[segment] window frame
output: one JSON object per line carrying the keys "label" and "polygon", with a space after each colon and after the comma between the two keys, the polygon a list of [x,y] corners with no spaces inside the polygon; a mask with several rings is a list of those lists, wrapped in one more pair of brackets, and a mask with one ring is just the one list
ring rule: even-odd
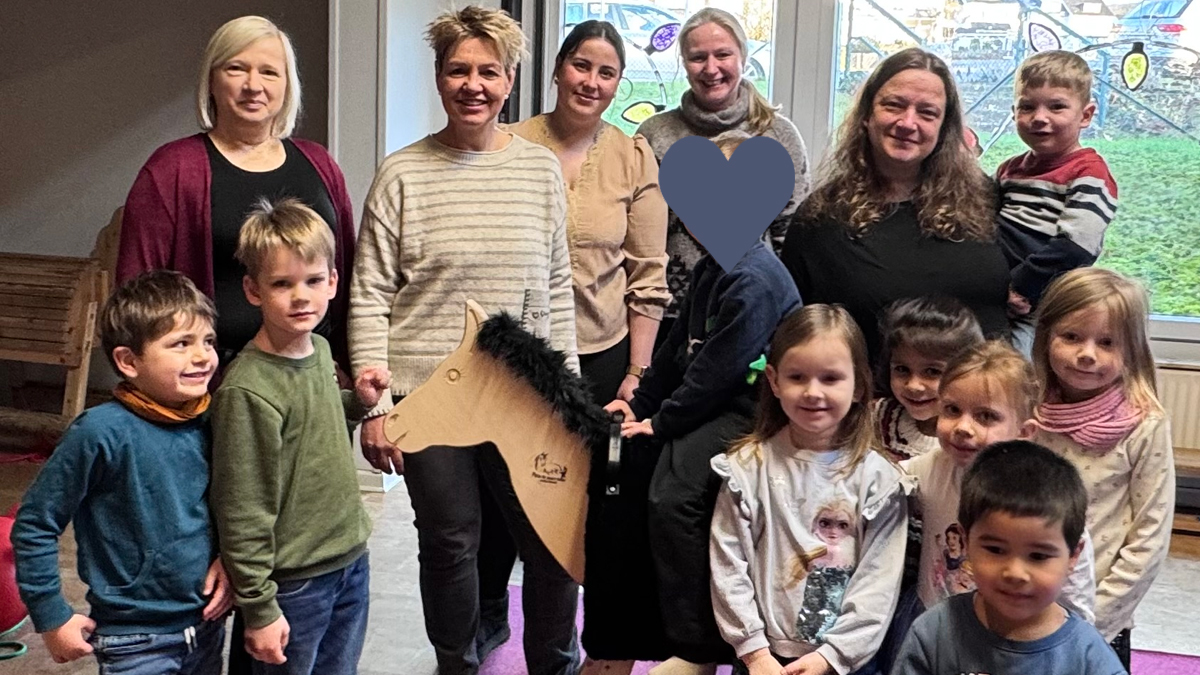
{"label": "window frame", "polygon": [[[838,22],[838,0],[807,0],[802,21],[794,3],[778,2],[775,27],[776,44],[775,67],[780,74],[787,73],[791,77],[776,77],[773,86],[774,101],[785,105],[806,143],[811,161],[816,166],[830,145],[833,108],[832,90],[837,38],[841,31]],[[1184,317],[1154,314],[1150,318],[1149,333],[1152,351],[1158,364],[1200,365],[1200,317]]]}

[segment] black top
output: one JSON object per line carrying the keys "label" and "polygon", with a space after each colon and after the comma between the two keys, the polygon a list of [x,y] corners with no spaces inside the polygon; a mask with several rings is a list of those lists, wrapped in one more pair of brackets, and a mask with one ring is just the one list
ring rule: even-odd
{"label": "black top", "polygon": [[780,256],[792,275],[804,303],[839,303],[845,306],[864,332],[872,364],[876,361],[881,345],[878,323],[882,310],[895,300],[930,295],[947,295],[958,299],[974,311],[986,337],[1001,337],[1007,334],[1007,294],[1010,280],[1008,264],[998,243],[956,242],[922,234],[913,203],[904,201],[885,219],[871,226],[861,238],[852,239],[844,225],[830,221],[812,223],[796,218],[789,230]]}
{"label": "black top", "polygon": [[[336,240],[337,224],[334,206],[317,170],[290,140],[283,140],[286,156],[282,165],[274,170],[262,172],[247,171],[234,166],[218,149],[206,134],[204,138],[212,175],[210,202],[211,224],[213,247],[214,302],[219,314],[216,332],[223,365],[253,338],[261,323],[261,312],[246,300],[243,290],[244,268],[234,257],[241,225],[262,196],[273,200],[283,197],[297,198],[318,213],[334,230]],[[328,339],[332,336],[333,328],[327,314],[314,331]]]}

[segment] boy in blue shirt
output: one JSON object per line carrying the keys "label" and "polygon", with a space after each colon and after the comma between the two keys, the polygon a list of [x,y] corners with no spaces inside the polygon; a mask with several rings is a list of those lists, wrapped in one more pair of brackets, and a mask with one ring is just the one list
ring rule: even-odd
{"label": "boy in blue shirt", "polygon": [[[161,270],[144,273],[121,286],[106,303],[100,315],[101,341],[107,357],[124,380],[114,391],[115,400],[85,411],[74,420],[25,496],[12,531],[20,595],[55,662],[64,663],[94,653],[102,671],[135,674],[221,675],[225,616],[233,603],[227,578],[219,560],[206,497],[209,483],[210,438],[204,414],[210,400],[207,388],[219,362],[214,347],[216,310],[183,274]],[[62,595],[58,563],[58,539],[73,520],[80,578],[88,586],[89,617],[75,612]]]}
{"label": "boy in blue shirt", "polygon": [[1048,449],[1029,441],[1017,440],[995,444],[983,451],[964,475],[957,519],[967,534],[967,554],[978,590],[954,595],[919,617],[905,640],[892,673],[899,675],[930,675],[946,673],[1038,673],[1042,675],[1119,675],[1126,672],[1116,654],[1096,629],[1055,602],[1081,552],[1088,494],[1074,466]]}

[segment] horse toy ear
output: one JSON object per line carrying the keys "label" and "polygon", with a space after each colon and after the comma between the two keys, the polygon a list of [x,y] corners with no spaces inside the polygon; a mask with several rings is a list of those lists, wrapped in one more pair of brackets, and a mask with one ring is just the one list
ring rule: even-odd
{"label": "horse toy ear", "polygon": [[466,308],[465,327],[462,345],[473,344],[480,329],[481,324],[487,320],[488,316],[486,311],[474,300],[468,299],[466,303]]}

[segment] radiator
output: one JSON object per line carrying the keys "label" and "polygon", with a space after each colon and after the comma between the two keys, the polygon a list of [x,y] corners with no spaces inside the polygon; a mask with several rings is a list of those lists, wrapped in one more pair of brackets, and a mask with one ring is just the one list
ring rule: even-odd
{"label": "radiator", "polygon": [[1170,418],[1174,448],[1200,450],[1200,369],[1189,369],[1172,367],[1157,369],[1157,380],[1159,397]]}

